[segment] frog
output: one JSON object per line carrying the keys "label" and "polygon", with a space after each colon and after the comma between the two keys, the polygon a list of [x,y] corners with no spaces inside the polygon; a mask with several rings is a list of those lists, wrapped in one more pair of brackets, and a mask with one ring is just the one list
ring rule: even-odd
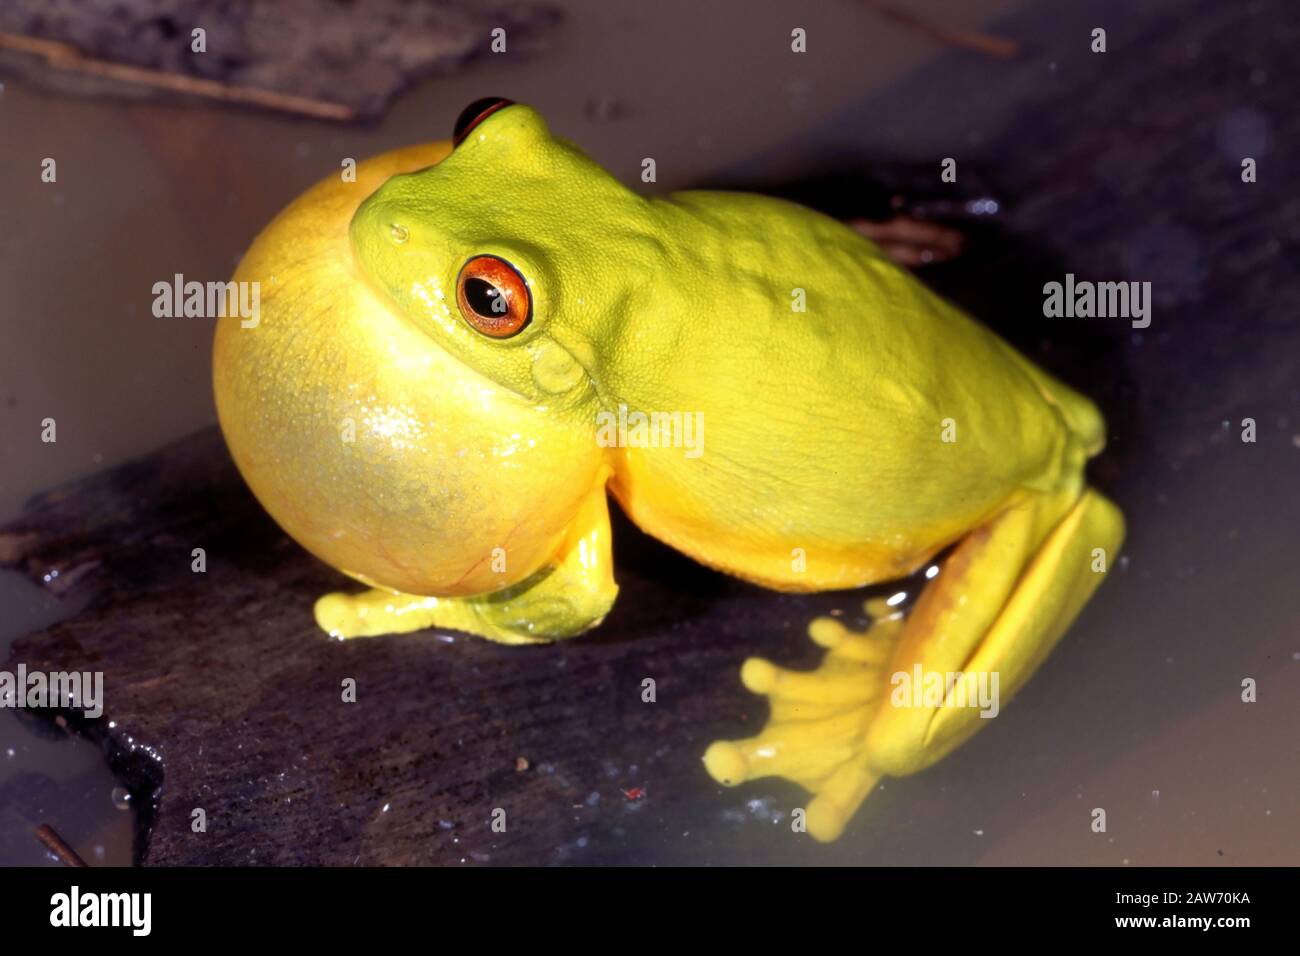
{"label": "frog", "polygon": [[[1003,703],[1027,683],[1108,573],[1125,536],[1121,509],[1087,482],[1086,463],[1104,449],[1107,428],[1097,406],[928,287],[857,229],[799,205],[756,194],[702,189],[647,196],[624,184],[524,104],[493,96],[469,105],[453,126],[453,138],[390,151],[324,180],[289,205],[254,239],[233,279],[260,284],[258,321],[218,320],[212,373],[219,423],[236,467],[260,503],[293,540],[364,589],[326,593],[314,603],[315,624],[340,641],[442,628],[514,646],[566,640],[599,627],[617,598],[609,518],[611,498],[638,529],[709,568],[769,590],[802,593],[855,590],[925,574],[924,586],[909,611],[872,597],[861,620],[824,615],[806,629],[825,655],[811,672],[750,657],[740,669],[740,684],[769,702],[769,719],[755,736],[714,741],[702,754],[703,770],[722,787],[774,776],[805,788],[804,829],[817,841],[837,840],[879,782],[930,767],[985,726],[987,713],[958,699],[963,675],[993,675]],[[938,694],[905,693],[905,680],[947,674]]]}

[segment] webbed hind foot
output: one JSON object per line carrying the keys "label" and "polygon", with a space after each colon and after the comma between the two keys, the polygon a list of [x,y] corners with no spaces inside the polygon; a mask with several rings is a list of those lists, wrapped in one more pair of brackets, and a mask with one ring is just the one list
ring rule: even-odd
{"label": "webbed hind foot", "polygon": [[885,677],[904,618],[878,598],[864,604],[873,621],[866,631],[853,631],[833,617],[819,617],[809,625],[809,637],[828,651],[821,665],[813,672],[790,671],[761,658],[749,658],[742,667],[741,679],[747,690],[768,697],[772,715],[760,734],[747,740],[714,742],[703,757],[707,771],[720,783],[729,787],[764,776],[782,776],[799,784],[815,795],[807,808],[807,831],[819,841],[835,840],[882,775],[869,766],[865,746],[868,729],[889,686]]}

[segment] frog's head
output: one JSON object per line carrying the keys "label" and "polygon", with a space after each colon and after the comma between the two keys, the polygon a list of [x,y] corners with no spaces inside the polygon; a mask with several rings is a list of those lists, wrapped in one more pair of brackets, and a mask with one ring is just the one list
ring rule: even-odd
{"label": "frog's head", "polygon": [[542,567],[558,547],[580,503],[603,477],[604,455],[581,403],[590,382],[581,362],[590,359],[588,333],[565,317],[601,301],[581,264],[562,247],[567,232],[594,235],[589,209],[602,191],[617,197],[620,187],[570,148],[552,139],[537,114],[522,106],[497,107],[476,123],[465,121],[458,148],[441,142],[389,153],[357,165],[355,182],[333,175],[293,203],[264,230],[239,266],[235,280],[260,283],[260,319],[243,325],[238,316],[218,320],[214,355],[214,386],[221,425],[234,460],[259,500],[284,529],[319,558],[363,581],[414,594],[451,595],[483,594],[513,585]]}
{"label": "frog's head", "polygon": [[635,246],[645,245],[645,203],[572,145],[553,136],[541,116],[531,108],[498,97],[471,103],[455,125],[454,152],[434,167],[391,178],[362,204],[351,221],[350,234],[354,254],[366,277],[433,341],[488,378],[530,400],[575,402],[588,390],[600,348],[638,273]]}

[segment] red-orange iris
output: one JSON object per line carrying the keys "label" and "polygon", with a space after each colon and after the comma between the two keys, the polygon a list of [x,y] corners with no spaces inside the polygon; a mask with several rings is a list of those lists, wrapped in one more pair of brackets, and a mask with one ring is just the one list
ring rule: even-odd
{"label": "red-orange iris", "polygon": [[457,280],[457,302],[463,316],[472,327],[481,333],[494,338],[505,338],[515,335],[527,326],[532,316],[531,293],[522,275],[506,260],[490,255],[480,255],[472,258],[462,267]]}

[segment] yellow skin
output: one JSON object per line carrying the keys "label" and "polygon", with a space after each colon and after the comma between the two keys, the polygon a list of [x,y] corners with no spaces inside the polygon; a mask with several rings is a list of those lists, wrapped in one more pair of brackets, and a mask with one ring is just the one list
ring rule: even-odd
{"label": "yellow skin", "polygon": [[[641,528],[706,565],[777,590],[810,591],[856,587],[903,577],[956,545],[907,618],[869,604],[877,623],[861,634],[822,618],[809,631],[829,652],[818,671],[795,674],[754,658],[741,671],[746,687],[771,697],[772,719],[755,739],[714,743],[704,756],[707,772],[724,785],[777,774],[811,790],[806,827],[816,839],[834,839],[881,776],[908,774],[935,762],[982,726],[978,708],[895,700],[892,674],[997,671],[1003,702],[1030,677],[1095,588],[1121,545],[1124,521],[1115,506],[1084,484],[1084,461],[1102,448],[1105,428],[1096,408],[924,287],[858,233],[822,215],[782,201],[742,194],[687,192],[652,200],[629,191],[570,144],[552,136],[538,113],[517,103],[485,116],[458,147],[437,143],[395,151],[358,165],[356,181],[325,180],[285,209],[255,241],[234,278],[261,283],[261,317],[253,329],[222,318],[216,333],[214,375],[219,418],[235,461],[259,500],[296,541],[371,590],[322,596],[315,613],[322,629],[342,639],[444,626],[508,643],[551,641],[597,626],[615,599],[606,491]],[[477,329],[456,296],[460,268],[480,254],[504,258],[527,282],[532,320],[512,338],[491,338]],[[598,412],[700,412],[706,428],[699,456],[677,447],[608,447],[597,440]]]}

